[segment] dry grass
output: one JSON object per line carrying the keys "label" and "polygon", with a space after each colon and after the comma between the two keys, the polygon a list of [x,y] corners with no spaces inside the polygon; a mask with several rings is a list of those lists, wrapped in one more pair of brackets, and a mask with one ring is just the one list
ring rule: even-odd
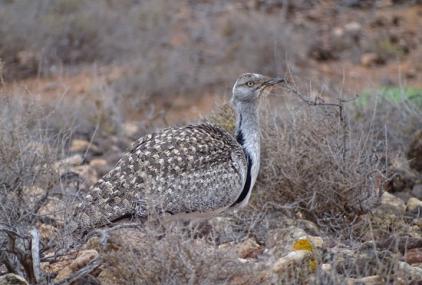
{"label": "dry grass", "polygon": [[[97,133],[111,133],[107,131],[107,121],[113,121],[110,117],[101,119],[97,117],[104,114],[102,107],[97,105],[89,106],[83,99],[77,100],[69,100],[59,96],[57,100],[46,102],[33,94],[26,94],[20,93],[16,90],[11,91],[1,90],[0,97],[0,229],[0,273],[11,272],[19,274],[34,283],[45,282],[44,276],[37,280],[32,265],[30,243],[32,239],[30,231],[35,228],[44,232],[41,241],[39,256],[42,258],[55,252],[63,252],[69,244],[73,242],[73,237],[66,232],[70,221],[72,207],[76,202],[80,188],[84,187],[83,183],[72,183],[69,179],[64,167],[57,164],[61,159],[68,156],[67,151],[69,143],[74,136],[91,138]],[[107,116],[113,116],[113,112],[106,112]],[[103,105],[108,101],[101,101]]]}
{"label": "dry grass", "polygon": [[[124,231],[112,236],[110,246],[99,249],[104,262],[103,270],[98,279],[119,284],[220,284],[248,282],[252,284],[278,282],[289,284],[342,284],[350,277],[356,278],[373,274],[382,275],[385,281],[398,282],[399,278],[408,278],[399,270],[400,256],[407,248],[401,244],[414,235],[406,217],[364,214],[376,206],[385,179],[391,177],[390,160],[393,155],[404,155],[411,134],[420,126],[420,107],[406,102],[391,102],[380,100],[376,106],[369,104],[363,107],[352,103],[343,109],[345,122],[340,120],[338,107],[333,106],[310,106],[291,95],[285,95],[287,102],[272,101],[262,107],[263,141],[261,173],[250,204],[246,209],[226,215],[220,222],[211,221],[212,229],[206,234],[193,227],[174,225],[162,227],[148,226],[141,231]],[[100,101],[89,106],[86,101],[62,101],[46,103],[20,96],[2,96],[0,114],[0,218],[8,226],[23,234],[33,227],[44,221],[37,211],[38,205],[51,196],[60,204],[53,215],[62,217],[55,236],[55,242],[48,244],[50,252],[63,250],[69,242],[66,232],[66,209],[75,203],[77,193],[65,189],[60,183],[60,176],[51,165],[64,155],[67,143],[71,137],[83,129],[89,139],[95,130],[110,134],[105,127],[100,127],[102,120],[119,123],[113,118],[116,114],[107,110],[113,107],[112,101]],[[314,221],[320,228],[311,234],[323,235],[324,240],[334,240],[335,247],[317,253],[317,263],[330,263],[334,269],[330,273],[319,271],[310,276],[299,269],[276,276],[268,273],[274,258],[264,254],[259,259],[247,262],[240,260],[235,248],[241,241],[251,237],[265,247],[270,230],[286,228],[289,221],[299,228],[306,228],[303,218]],[[212,120],[233,132],[233,114],[229,108],[224,107],[211,116]],[[0,268],[4,273],[23,266],[10,264]],[[4,247],[10,235],[0,234],[0,246]],[[36,192],[24,192],[36,186],[44,190],[39,197]],[[35,282],[25,268],[16,272]],[[19,256],[19,247],[7,250],[9,255]],[[386,239],[392,238],[391,245],[385,245]],[[350,250],[335,252],[336,247]],[[0,255],[2,264],[6,264],[4,255]]]}
{"label": "dry grass", "polygon": [[197,229],[176,224],[172,224],[157,230],[156,226],[138,231],[123,231],[112,236],[111,243],[119,245],[113,249],[109,248],[103,251],[106,270],[99,278],[109,280],[112,275],[114,284],[226,284],[236,278],[243,278],[248,277],[257,280],[253,273],[258,268],[251,263],[243,263],[239,260],[233,248],[220,248],[212,239],[194,237],[199,233]]}
{"label": "dry grass", "polygon": [[304,106],[291,108],[287,107],[274,113],[268,112],[262,120],[265,125],[263,133],[263,162],[259,183],[264,200],[282,204],[289,203],[295,203],[298,209],[312,216],[322,218],[326,213],[330,213],[343,215],[349,213],[365,213],[376,205],[381,192],[382,182],[381,178],[383,165],[373,160],[373,145],[379,141],[374,141],[371,132],[377,131],[366,127],[367,140],[360,134],[353,131],[349,126],[342,123],[336,108],[321,106]]}

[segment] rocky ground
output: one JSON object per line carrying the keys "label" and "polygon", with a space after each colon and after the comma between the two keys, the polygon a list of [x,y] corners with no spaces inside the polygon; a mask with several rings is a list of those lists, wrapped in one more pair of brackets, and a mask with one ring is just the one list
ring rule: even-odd
{"label": "rocky ground", "polygon": [[[97,238],[92,238],[80,249],[41,263],[41,268],[54,284],[61,284],[88,266],[90,274],[84,276],[74,284],[154,284],[158,283],[179,284],[191,282],[195,284],[393,284],[418,284],[422,277],[422,174],[419,162],[422,155],[422,138],[419,130],[407,147],[408,160],[393,160],[390,167],[393,175],[386,185],[378,206],[367,214],[355,215],[350,224],[327,225],[305,216],[303,212],[281,205],[266,208],[255,202],[245,209],[234,213],[228,213],[205,222],[162,224],[154,220],[138,229],[115,229],[106,245]],[[60,190],[53,190],[39,211],[45,221],[54,220],[55,224],[41,222],[37,223],[44,245],[58,238],[66,226],[66,216],[62,211],[71,206],[65,196],[74,195],[78,197],[110,169],[130,144],[142,132],[137,125],[124,124],[122,136],[100,136],[91,141],[85,138],[74,138],[68,146],[67,156],[52,165],[60,175]],[[27,284],[22,278],[12,274],[0,276],[0,284]],[[27,189],[29,196],[42,196],[46,189]],[[46,250],[43,254],[45,260],[58,252]],[[253,194],[260,196],[260,191],[266,191],[261,187]]]}
{"label": "rocky ground", "polygon": [[[33,226],[40,232],[40,284],[248,284],[422,284],[422,153],[421,106],[413,99],[421,96],[421,7],[412,1],[338,1],[321,1],[317,6],[311,1],[296,1],[290,4],[286,13],[285,1],[199,1],[195,5],[187,1],[180,4],[171,21],[153,32],[145,42],[154,42],[162,64],[167,70],[147,70],[149,74],[160,74],[155,78],[146,77],[144,68],[157,60],[156,54],[135,54],[133,60],[111,63],[106,61],[92,66],[90,61],[80,61],[68,68],[69,58],[79,58],[80,50],[110,51],[99,46],[84,46],[84,40],[74,41],[78,52],[62,48],[62,53],[50,53],[63,57],[59,64],[35,44],[7,49],[0,43],[1,112],[0,117],[0,248],[0,284],[36,284]],[[165,223],[153,219],[141,227],[114,229],[105,245],[99,236],[83,242],[70,235],[67,228],[74,206],[88,189],[114,165],[135,139],[156,128],[199,120],[224,102],[233,80],[239,73],[251,69],[270,74],[288,74],[311,100],[329,101],[341,96],[351,98],[358,94],[381,98],[378,104],[364,111],[354,105],[348,115],[350,127],[337,129],[338,117],[305,111],[303,116],[284,118],[284,114],[297,112],[288,96],[270,101],[275,113],[264,113],[264,142],[262,171],[250,205],[243,210],[227,213],[208,221]],[[346,193],[361,193],[357,190],[375,190],[379,200],[360,213],[353,208],[355,202]],[[223,107],[208,117],[229,130],[233,127],[232,114]],[[338,159],[344,150],[342,143],[344,130],[350,156],[344,161]],[[161,7],[151,6],[151,24]],[[91,22],[84,18],[84,26],[77,29],[91,31]],[[75,1],[60,8],[77,11]],[[12,38],[0,28],[4,44]],[[395,93],[384,101],[384,89]],[[76,250],[68,246],[75,241],[82,246]],[[195,58],[197,65],[183,65]],[[34,32],[34,42],[43,38]],[[158,33],[162,42],[154,41]],[[60,44],[70,40],[58,38]],[[69,38],[75,37],[70,27]]]}

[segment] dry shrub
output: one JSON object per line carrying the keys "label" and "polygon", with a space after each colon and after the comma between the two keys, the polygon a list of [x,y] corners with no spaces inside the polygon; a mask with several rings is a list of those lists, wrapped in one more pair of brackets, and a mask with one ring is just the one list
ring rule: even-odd
{"label": "dry shrub", "polygon": [[173,224],[160,230],[155,226],[148,226],[141,231],[126,231],[122,234],[117,232],[113,234],[110,241],[114,245],[114,249],[107,249],[102,253],[105,262],[104,270],[98,278],[105,284],[221,284],[226,284],[231,280],[247,276],[253,280],[257,278],[253,275],[253,264],[239,262],[236,254],[232,248],[219,249],[217,245],[210,239],[200,238],[193,238],[197,233],[196,229],[183,227],[177,224]]}
{"label": "dry shrub", "polygon": [[32,264],[31,249],[28,242],[32,239],[29,233],[38,223],[44,220],[46,212],[41,212],[54,194],[54,186],[58,184],[60,179],[59,174],[54,166],[54,162],[61,157],[62,152],[68,132],[61,130],[56,132],[48,127],[48,111],[37,106],[34,100],[28,98],[5,95],[1,93],[0,100],[0,222],[0,268],[4,268],[9,272],[20,274],[35,284],[37,280]]}
{"label": "dry shrub", "polygon": [[[57,181],[58,177],[52,163],[59,158],[66,134],[62,132],[55,132],[47,127],[43,110],[34,105],[33,100],[0,95],[1,106],[0,111],[0,205],[0,220],[10,225],[31,224],[36,217],[38,208],[46,197],[47,193]],[[40,187],[41,191],[30,191],[30,187]]]}
{"label": "dry shrub", "polygon": [[262,165],[257,192],[257,202],[269,201],[278,204],[294,203],[300,210],[314,218],[321,219],[327,214],[344,215],[369,212],[378,202],[382,186],[382,165],[373,158],[373,146],[378,142],[374,140],[374,135],[377,131],[362,123],[360,127],[364,134],[355,131],[345,117],[344,110],[341,119],[339,108],[332,106],[311,106],[303,103],[299,105],[288,105],[264,112],[262,137],[263,141]]}
{"label": "dry shrub", "polygon": [[[46,230],[43,236],[48,240],[42,240],[39,253],[42,259],[48,254],[65,251],[72,238],[66,234],[70,213],[77,197],[81,182],[73,185],[67,175],[59,165],[58,161],[66,156],[66,150],[69,142],[73,136],[85,135],[89,137],[94,135],[96,130],[101,131],[97,123],[99,119],[90,116],[98,116],[95,104],[91,107],[83,100],[68,100],[60,97],[47,102],[33,94],[19,93],[19,89],[13,89],[0,91],[0,253],[0,273],[11,272],[16,273],[24,277],[34,284],[41,281],[34,276],[30,243],[31,239],[30,231],[36,228],[41,231]],[[80,131],[74,131],[76,127]]]}

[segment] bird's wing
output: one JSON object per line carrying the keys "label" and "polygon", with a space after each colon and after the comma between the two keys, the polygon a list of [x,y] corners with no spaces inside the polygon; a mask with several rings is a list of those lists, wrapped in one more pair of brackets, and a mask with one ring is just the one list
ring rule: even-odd
{"label": "bird's wing", "polygon": [[136,142],[131,152],[125,154],[113,169],[96,183],[90,190],[84,201],[81,210],[84,214],[83,223],[89,225],[103,225],[123,217],[136,215],[145,216],[153,211],[166,212],[171,214],[196,213],[203,213],[228,207],[236,201],[240,194],[246,179],[247,162],[242,148],[231,135],[218,127],[207,124],[202,124],[176,128],[171,128],[147,135]]}

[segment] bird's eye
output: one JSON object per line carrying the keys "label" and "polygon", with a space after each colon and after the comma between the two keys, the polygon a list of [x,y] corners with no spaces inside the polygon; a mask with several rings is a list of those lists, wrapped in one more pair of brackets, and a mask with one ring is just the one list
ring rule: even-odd
{"label": "bird's eye", "polygon": [[246,83],[248,87],[250,87],[254,86],[254,82],[250,81]]}

